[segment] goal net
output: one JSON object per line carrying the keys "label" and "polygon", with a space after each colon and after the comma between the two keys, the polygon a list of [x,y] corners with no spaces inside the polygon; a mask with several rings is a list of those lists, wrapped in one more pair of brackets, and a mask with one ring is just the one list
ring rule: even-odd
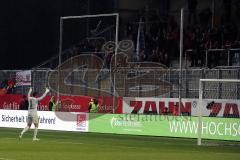
{"label": "goal net", "polygon": [[[199,90],[198,119],[198,140],[197,144],[200,145],[209,143],[209,139],[223,140],[226,142],[233,142],[240,141],[240,120],[239,116],[240,106],[240,80],[236,79],[200,79],[199,84]],[[203,142],[204,139],[204,144]]]}
{"label": "goal net", "polygon": [[[119,17],[118,13],[113,13],[109,14],[104,14],[62,17],[60,18],[59,49],[58,63],[54,71],[49,74],[48,84],[52,91],[59,97],[60,95],[75,96],[83,96],[91,98],[108,97],[112,97],[116,96],[114,85],[114,77],[112,77],[110,73],[111,63],[114,59],[113,58],[117,51],[118,39],[118,25]],[[105,103],[105,106],[112,107],[112,112],[114,112],[114,101],[110,103],[108,98],[108,104]],[[110,108],[106,109],[110,112]]]}

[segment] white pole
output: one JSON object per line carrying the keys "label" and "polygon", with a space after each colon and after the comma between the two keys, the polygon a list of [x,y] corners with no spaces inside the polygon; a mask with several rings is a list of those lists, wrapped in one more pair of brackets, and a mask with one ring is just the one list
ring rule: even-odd
{"label": "white pole", "polygon": [[202,81],[203,83],[202,79],[200,79],[199,84],[199,102],[197,106],[198,108],[198,136],[197,145],[201,145],[202,129],[202,117],[201,108],[203,107],[202,104],[203,93],[202,88]]}
{"label": "white pole", "polygon": [[113,113],[115,113],[115,108],[116,106],[114,105],[118,103],[115,103],[115,97],[117,93],[116,92],[116,77],[115,73],[116,75],[117,63],[117,58],[118,42],[118,37],[119,21],[119,15],[118,13],[114,15],[116,15],[116,24],[115,29],[116,27],[115,33],[116,31],[115,36],[115,51],[114,56],[115,54],[114,59],[114,66],[115,64],[114,73],[114,83],[113,87],[114,91],[113,100]]}
{"label": "white pole", "polygon": [[138,29],[137,40],[136,53],[137,58],[136,56],[137,61],[139,61],[139,57],[140,43],[140,36],[141,32],[140,34],[141,30],[142,20],[141,18],[139,24]]}
{"label": "white pole", "polygon": [[57,89],[58,87],[57,92],[57,101],[59,101],[60,97],[60,92],[59,94],[60,90],[60,77],[61,79],[60,73],[61,75],[60,71],[61,61],[62,50],[63,36],[63,19],[64,18],[60,17],[60,25],[59,40],[59,56],[58,61],[59,59],[58,64],[58,84]]}
{"label": "white pole", "polygon": [[182,63],[183,47],[183,30],[184,24],[183,26],[184,22],[184,8],[181,8],[181,20],[180,24],[181,22],[180,31],[180,56],[179,60],[180,58],[179,62],[180,60],[179,65],[180,70],[179,77],[179,108],[178,110],[180,116],[181,113],[181,107],[182,99],[181,101],[182,94],[181,96],[182,81]]}

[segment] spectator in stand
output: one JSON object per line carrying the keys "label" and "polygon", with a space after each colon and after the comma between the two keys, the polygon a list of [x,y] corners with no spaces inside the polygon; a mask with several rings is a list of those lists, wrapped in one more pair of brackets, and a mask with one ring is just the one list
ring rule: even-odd
{"label": "spectator in stand", "polygon": [[26,95],[23,95],[22,100],[20,102],[19,109],[22,110],[28,110],[28,104],[29,106],[28,100]]}
{"label": "spectator in stand", "polygon": [[3,80],[1,83],[0,89],[1,87],[0,91],[0,95],[6,94],[7,92],[7,80]]}
{"label": "spectator in stand", "polygon": [[140,62],[143,61],[147,60],[147,57],[145,53],[145,50],[141,50],[140,53],[139,58],[140,56],[140,61],[139,59]]}
{"label": "spectator in stand", "polygon": [[192,47],[193,50],[191,56],[191,65],[192,67],[201,66],[202,64],[203,55],[202,54],[202,35],[199,27],[198,26],[195,30],[194,35]]}
{"label": "spectator in stand", "polygon": [[6,88],[2,88],[1,90],[0,88],[0,95],[3,95],[7,93],[7,92]]}
{"label": "spectator in stand", "polygon": [[112,50],[108,50],[110,51],[106,51],[104,58],[105,59],[104,63],[104,67],[109,68],[110,68],[111,61],[113,54],[114,56],[114,51]]}
{"label": "spectator in stand", "polygon": [[171,17],[169,23],[169,24],[166,40],[166,50],[168,54],[169,59],[172,60],[176,57],[178,56],[178,48],[179,32],[179,28],[176,21],[174,17]]}
{"label": "spectator in stand", "polygon": [[132,36],[133,32],[133,28],[132,24],[128,23],[126,27],[126,37],[132,39],[133,37]]}
{"label": "spectator in stand", "polygon": [[157,54],[156,49],[152,49],[154,50],[151,50],[151,52],[148,58],[149,58],[148,61],[149,61],[157,62],[158,60],[158,58]]}
{"label": "spectator in stand", "polygon": [[14,80],[13,79],[9,79],[7,83],[7,94],[14,94],[15,92],[16,84]]}
{"label": "spectator in stand", "polygon": [[10,79],[8,80],[6,80],[2,81],[1,85],[1,89],[0,94],[11,94],[15,93],[16,84],[14,80]]}
{"label": "spectator in stand", "polygon": [[159,52],[160,62],[161,63],[167,66],[171,65],[169,63],[169,59],[168,55],[164,49],[163,47]]}
{"label": "spectator in stand", "polygon": [[1,84],[1,88],[7,88],[8,84],[8,80],[6,79],[2,81]]}

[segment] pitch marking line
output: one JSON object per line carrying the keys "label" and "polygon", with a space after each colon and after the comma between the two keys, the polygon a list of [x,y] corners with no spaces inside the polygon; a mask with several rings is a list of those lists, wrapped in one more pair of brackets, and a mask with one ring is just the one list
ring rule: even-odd
{"label": "pitch marking line", "polygon": [[12,159],[0,157],[0,160],[14,160],[16,159]]}
{"label": "pitch marking line", "polygon": [[[65,141],[67,142],[61,141],[42,141],[40,140],[39,142],[47,143],[51,142],[56,143],[61,143],[65,144],[63,143],[70,144],[85,144],[81,142],[69,142]],[[0,138],[1,139],[11,140],[15,140],[18,138]],[[0,153],[0,155],[1,155],[1,154]],[[1,157],[0,159],[1,160]]]}
{"label": "pitch marking line", "polygon": [[77,142],[70,142],[56,141],[44,141],[48,143],[49,142],[53,142],[56,143],[54,142],[58,143],[69,144],[83,144],[85,143]]}

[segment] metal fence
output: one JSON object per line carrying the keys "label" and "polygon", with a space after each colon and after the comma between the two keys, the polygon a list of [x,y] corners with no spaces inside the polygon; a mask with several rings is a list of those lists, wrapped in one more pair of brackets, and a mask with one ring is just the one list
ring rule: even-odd
{"label": "metal fence", "polygon": [[[179,78],[180,70],[176,69],[158,69],[150,68],[146,69],[132,70],[128,68],[122,68],[115,71],[112,71],[107,69],[101,70],[87,69],[75,70],[71,71],[67,70],[61,70],[60,73],[55,70],[49,70],[45,69],[41,70],[31,70],[31,80],[33,89],[40,93],[44,92],[45,87],[47,86],[51,88],[52,94],[56,94],[60,91],[60,94],[69,95],[101,96],[113,96],[115,91],[115,96],[128,97],[154,97],[179,98],[179,87],[181,90],[181,98],[198,98],[199,79],[203,78],[214,79],[240,79],[240,69],[186,69],[182,70],[182,85],[179,84]],[[15,81],[18,70],[0,70],[0,76],[1,88],[3,87],[2,83],[7,80],[11,79]],[[16,86],[12,93],[21,94],[25,94],[28,92],[29,86]],[[223,97],[221,92],[226,92],[226,90],[222,91],[217,86],[212,92],[218,92],[222,99]],[[240,92],[235,93],[237,99],[240,99]]]}
{"label": "metal fence", "polygon": [[192,49],[189,49],[185,51],[185,62],[186,62],[185,66],[187,67],[188,66],[187,63],[188,60],[192,62],[195,61],[196,64],[190,64],[193,66],[199,66],[203,67],[212,68],[219,66],[240,66],[240,48],[235,48],[237,49],[230,48],[232,49],[209,49],[197,51]]}

